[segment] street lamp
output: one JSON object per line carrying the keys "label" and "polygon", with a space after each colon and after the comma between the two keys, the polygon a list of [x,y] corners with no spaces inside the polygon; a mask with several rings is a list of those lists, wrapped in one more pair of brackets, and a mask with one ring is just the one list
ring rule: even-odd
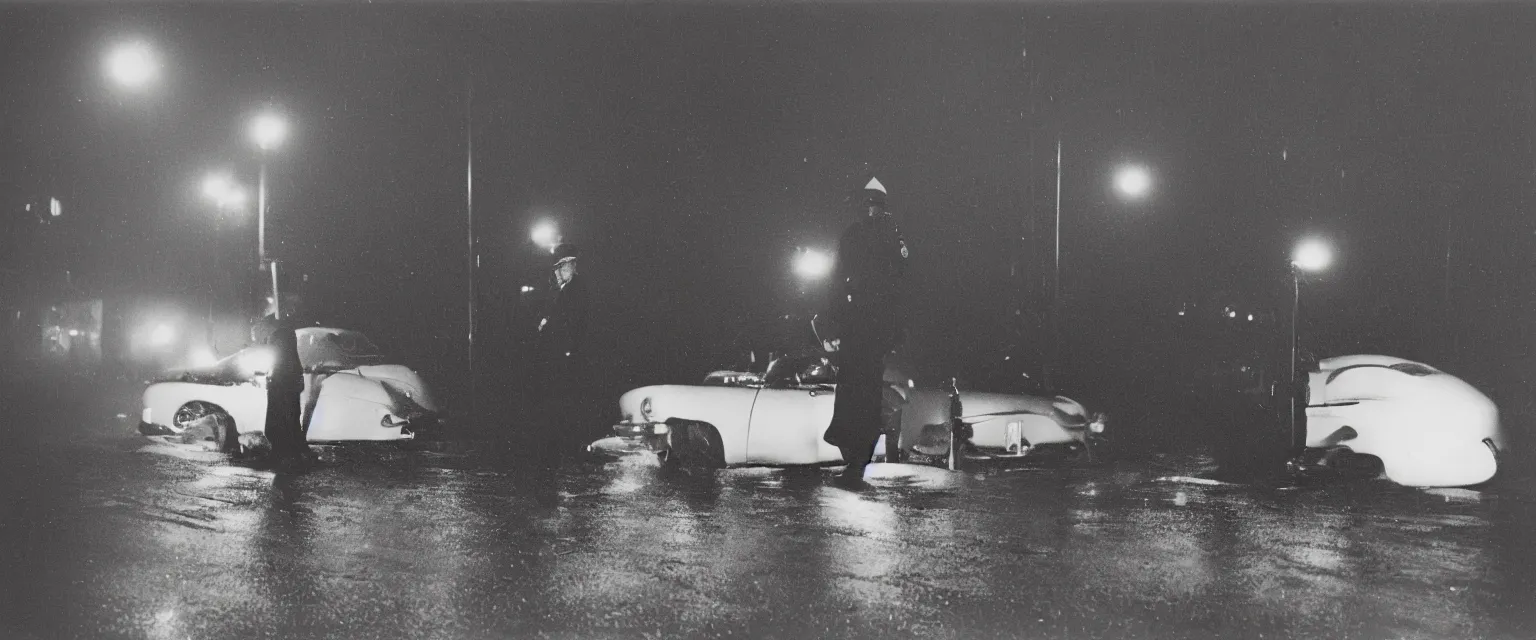
{"label": "street lamp", "polygon": [[252,139],[262,153],[260,159],[258,194],[258,256],[259,264],[265,264],[266,257],[265,244],[266,227],[265,225],[267,193],[266,179],[267,169],[267,152],[273,151],[286,139],[288,128],[286,122],[277,113],[265,112],[256,116],[251,122],[250,131]]}
{"label": "street lamp", "polygon": [[1323,271],[1332,263],[1332,251],[1328,245],[1317,239],[1309,239],[1301,242],[1294,249],[1291,256],[1290,269],[1293,280],[1293,301],[1291,319],[1290,350],[1290,375],[1291,393],[1290,404],[1291,446],[1296,447],[1297,416],[1296,411],[1296,397],[1300,390],[1297,373],[1299,306],[1299,284],[1303,272],[1313,273]]}
{"label": "street lamp", "polygon": [[[1058,135],[1056,147],[1056,177],[1053,275],[1051,297],[1051,323],[1052,349],[1060,349],[1060,317],[1061,234],[1062,184],[1062,141]],[[1152,185],[1151,171],[1142,165],[1125,165],[1115,171],[1112,181],[1115,190],[1126,200],[1139,200],[1150,192]],[[1053,355],[1046,370],[1045,383],[1050,386],[1058,358]]]}
{"label": "street lamp", "polygon": [[1144,167],[1137,164],[1120,168],[1116,173],[1114,179],[1114,185],[1116,189],[1124,198],[1139,199],[1147,194],[1150,189],[1152,182],[1150,172]]}
{"label": "street lamp", "polygon": [[[250,133],[253,141],[261,152],[260,156],[258,194],[258,267],[267,265],[267,254],[265,248],[267,201],[267,165],[268,153],[274,150],[284,142],[288,133],[288,123],[279,115],[270,111],[266,111],[255,116],[250,125]],[[271,278],[271,287],[275,318],[281,318],[281,299],[278,284],[277,266],[273,264],[270,268]]]}
{"label": "street lamp", "polygon": [[104,62],[105,70],[110,79],[120,86],[135,90],[143,88],[159,77],[159,61],[153,50],[147,43],[140,41],[132,41],[117,45],[107,52]]}
{"label": "street lamp", "polygon": [[530,237],[534,244],[551,252],[555,250],[559,242],[560,238],[557,226],[553,223],[548,221],[542,221],[535,225],[530,233]]}

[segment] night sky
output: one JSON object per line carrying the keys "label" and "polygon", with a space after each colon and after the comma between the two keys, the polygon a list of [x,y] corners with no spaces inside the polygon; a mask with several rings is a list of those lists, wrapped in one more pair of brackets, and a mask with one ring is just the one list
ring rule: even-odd
{"label": "night sky", "polygon": [[[1063,288],[1079,367],[1135,358],[1135,341],[1189,300],[1288,311],[1287,252],[1299,236],[1322,233],[1339,255],[1327,276],[1304,285],[1312,341],[1325,353],[1380,352],[1431,361],[1479,382],[1525,380],[1511,365],[1530,350],[1531,197],[1535,8],[1513,4],[1166,5],[863,4],[297,5],[244,5],[8,6],[0,10],[5,156],[0,184],[7,208],[43,193],[63,193],[72,227],[57,251],[106,283],[206,288],[214,239],[240,260],[254,252],[253,213],[219,233],[197,187],[207,169],[232,168],[254,190],[256,155],[245,139],[244,121],[269,99],[292,118],[293,136],[272,158],[270,237],[274,253],[311,274],[313,306],[332,323],[360,327],[419,363],[461,363],[466,284],[465,177],[467,91],[473,84],[474,196],[487,340],[495,340],[522,284],[542,284],[545,273],[527,230],[547,217],[587,253],[582,268],[600,302],[595,325],[631,381],[691,381],[733,359],[732,347],[767,331],[771,317],[819,309],[818,290],[799,291],[788,262],[797,245],[830,248],[854,215],[848,195],[878,175],[913,250],[911,356],[926,374],[962,373],[1015,340],[1013,254],[1028,230],[1026,313],[1039,312],[1049,271],[1056,137],[1063,139]],[[100,75],[100,56],[112,38],[132,34],[152,42],[167,60],[160,85],[142,96],[111,88]],[[1146,201],[1122,202],[1110,188],[1113,167],[1135,161],[1152,169],[1155,189]],[[1452,238],[1448,300],[1446,238]]]}

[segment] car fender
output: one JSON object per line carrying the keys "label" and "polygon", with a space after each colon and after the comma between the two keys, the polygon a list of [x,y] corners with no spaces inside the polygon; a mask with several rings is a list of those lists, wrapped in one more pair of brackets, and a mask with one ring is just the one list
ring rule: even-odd
{"label": "car fender", "polygon": [[162,382],[149,385],[143,393],[144,414],[140,419],[151,424],[170,425],[175,412],[186,403],[193,401],[202,401],[222,407],[233,419],[238,432],[259,432],[264,430],[266,403],[265,391],[259,387],[247,384],[226,386],[183,382]]}
{"label": "car fender", "polygon": [[1377,456],[1382,460],[1385,475],[1395,483],[1413,487],[1453,487],[1480,484],[1493,478],[1497,472],[1497,460],[1493,451],[1484,443],[1463,438],[1450,442],[1433,442],[1404,439],[1387,444]]}
{"label": "car fender", "polygon": [[1476,388],[1457,377],[1411,361],[1383,356],[1348,356],[1325,359],[1310,377],[1310,400],[1306,412],[1306,446],[1316,448],[1344,447],[1359,454],[1380,458],[1389,479],[1408,486],[1461,486],[1488,481],[1497,471],[1496,453],[1484,441],[1501,450],[1506,442],[1495,403]]}
{"label": "car fender", "polygon": [[[623,394],[619,401],[621,418],[626,421],[652,421],[659,422],[675,419],[707,423],[715,428],[720,437],[726,464],[744,464],[747,455],[748,427],[752,406],[758,392],[757,388],[679,385],[653,385],[634,389]],[[642,416],[641,407],[647,397],[651,400],[652,412],[649,418]]]}

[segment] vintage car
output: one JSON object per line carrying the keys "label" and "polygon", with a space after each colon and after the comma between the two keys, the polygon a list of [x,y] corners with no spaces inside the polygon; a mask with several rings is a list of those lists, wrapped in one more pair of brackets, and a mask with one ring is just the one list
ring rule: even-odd
{"label": "vintage car", "polygon": [[1462,380],[1424,364],[1388,356],[1352,355],[1323,359],[1309,375],[1306,414],[1306,452],[1301,460],[1317,460],[1321,467],[1350,454],[1378,457],[1385,476],[1398,484],[1420,487],[1451,487],[1484,483],[1496,475],[1498,459],[1507,446],[1496,406],[1487,396]]}
{"label": "vintage car", "polygon": [[[775,360],[758,382],[747,376],[745,383],[727,384],[713,374],[704,385],[660,385],[637,388],[622,395],[618,403],[622,420],[613,427],[615,435],[590,444],[588,451],[611,456],[654,452],[664,463],[707,466],[788,465],[832,464],[842,461],[840,450],[821,439],[832,417],[836,389],[834,369],[822,358],[806,357]],[[965,391],[961,395],[961,452],[968,457],[1021,457],[1049,449],[1081,451],[1106,428],[1104,415],[1090,415],[1082,405],[1068,398]],[[916,388],[910,380],[887,381],[887,419],[900,423],[897,445],[887,448],[884,435],[876,448],[877,459],[903,458],[932,459],[947,456],[950,446],[952,397],[945,389]]]}
{"label": "vintage car", "polygon": [[[306,386],[300,399],[309,442],[408,440],[438,423],[438,407],[419,375],[405,366],[387,363],[387,357],[361,332],[333,328],[307,327],[295,331]],[[242,434],[263,432],[267,402],[265,384],[274,357],[266,346],[250,346],[207,367],[172,371],[144,391],[140,433],[149,436],[176,436],[203,419],[213,415]]]}

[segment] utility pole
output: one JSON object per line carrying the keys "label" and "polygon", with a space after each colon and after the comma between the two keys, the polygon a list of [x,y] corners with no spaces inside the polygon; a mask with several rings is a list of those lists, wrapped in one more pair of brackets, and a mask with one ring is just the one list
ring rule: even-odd
{"label": "utility pole", "polygon": [[467,347],[468,372],[470,388],[470,412],[471,420],[476,415],[477,405],[477,384],[474,363],[474,344],[476,321],[476,273],[479,261],[474,231],[473,200],[473,144],[472,131],[473,109],[473,76],[471,72],[467,80],[466,118],[465,125],[466,147],[466,196],[467,240],[468,256]]}

